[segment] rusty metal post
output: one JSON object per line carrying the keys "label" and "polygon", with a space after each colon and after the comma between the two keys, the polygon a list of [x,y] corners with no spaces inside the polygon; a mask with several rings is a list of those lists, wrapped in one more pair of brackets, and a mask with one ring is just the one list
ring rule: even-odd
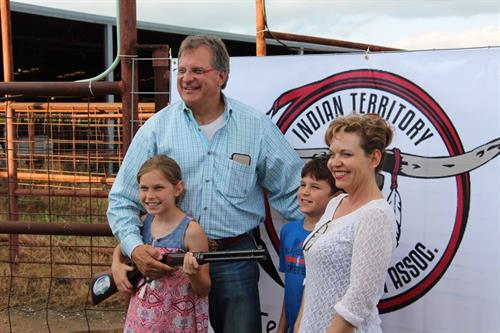
{"label": "rusty metal post", "polygon": [[55,95],[60,96],[86,96],[89,94],[96,95],[117,94],[121,93],[121,83],[117,82],[97,81],[90,84],[87,82],[43,82],[26,81],[22,82],[0,82],[0,94],[21,94],[25,96]]}
{"label": "rusty metal post", "polygon": [[[60,197],[76,197],[80,198],[84,197],[97,198],[107,198],[109,193],[108,191],[104,190],[97,190],[75,189],[57,189],[47,188],[43,189],[21,188],[17,188],[15,194],[21,196],[32,196],[39,197],[43,196]],[[7,190],[0,188],[0,195],[8,194]]]}
{"label": "rusty metal post", "polygon": [[375,45],[366,44],[333,39],[312,36],[302,35],[287,33],[272,31],[266,31],[264,34],[266,38],[276,38],[281,40],[298,42],[331,46],[357,50],[366,50],[369,48],[370,51],[401,51],[401,49],[394,48]]}
{"label": "rusty metal post", "polygon": [[120,35],[121,49],[120,53],[122,58],[121,61],[122,101],[123,123],[123,154],[125,154],[131,142],[133,134],[137,125],[134,116],[138,107],[138,96],[133,95],[138,86],[138,72],[133,60],[137,57],[137,41],[136,0],[129,0],[127,1],[120,1],[120,21],[121,31]]}
{"label": "rusty metal post", "polygon": [[152,54],[153,59],[152,64],[154,70],[155,112],[157,112],[167,106],[169,102],[169,94],[168,96],[170,79],[169,72],[169,62],[168,58],[169,54],[169,46],[158,46],[157,48],[153,49]]}
{"label": "rusty metal post", "polygon": [[1,0],[0,3],[1,27],[2,35],[2,48],[4,76],[4,81],[9,82],[13,81],[13,59],[11,29],[10,6],[9,0]]}
{"label": "rusty metal post", "polygon": [[265,29],[265,24],[264,9],[263,0],[256,0],[256,56],[266,56],[266,50]]}
{"label": "rusty metal post", "polygon": [[64,223],[25,222],[0,221],[0,233],[17,234],[48,235],[60,235],[83,236],[113,236],[109,224],[105,223],[101,224]]}
{"label": "rusty metal post", "polygon": [[[18,221],[18,201],[15,193],[17,186],[17,174],[16,151],[16,131],[14,118],[15,116],[14,111],[10,106],[10,102],[6,101],[6,139],[8,183],[8,216],[11,221]],[[12,40],[11,29],[10,6],[9,0],[1,0],[0,7],[2,38],[2,46],[4,81],[9,82],[13,81],[13,61]],[[10,251],[10,262],[15,264],[18,252],[18,235],[9,235]]]}

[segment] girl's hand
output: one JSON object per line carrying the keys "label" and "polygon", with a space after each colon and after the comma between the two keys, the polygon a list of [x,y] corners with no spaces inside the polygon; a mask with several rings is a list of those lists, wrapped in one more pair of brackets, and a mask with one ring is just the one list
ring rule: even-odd
{"label": "girl's hand", "polygon": [[200,270],[200,266],[197,261],[192,252],[188,252],[184,255],[183,270],[188,276],[197,275]]}
{"label": "girl's hand", "polygon": [[113,279],[119,291],[129,294],[133,294],[133,287],[127,277],[127,273],[134,270],[134,267],[128,265],[122,262],[113,261],[111,269],[113,275]]}
{"label": "girl's hand", "polygon": [[184,256],[183,267],[184,273],[188,276],[191,286],[196,294],[201,297],[205,297],[209,294],[211,283],[209,272],[209,264],[199,265],[195,257],[193,256],[193,252],[201,252],[208,251],[208,240],[200,225],[193,221],[189,223],[185,236],[185,246],[188,251]]}

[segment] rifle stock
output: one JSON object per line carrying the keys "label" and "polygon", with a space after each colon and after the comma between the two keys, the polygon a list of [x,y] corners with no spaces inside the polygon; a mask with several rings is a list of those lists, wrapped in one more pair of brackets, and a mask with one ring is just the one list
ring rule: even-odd
{"label": "rifle stock", "polygon": [[[240,261],[249,260],[251,261],[266,260],[268,255],[267,250],[259,248],[255,250],[231,251],[203,252],[196,252],[192,254],[197,260],[198,264],[205,264],[211,262],[234,261]],[[117,292],[118,290],[110,270],[105,272],[95,274],[91,280],[90,285],[90,292],[93,305],[97,305]],[[170,266],[179,266],[183,264],[184,256],[185,253],[169,253],[164,255],[160,262]],[[132,285],[136,285],[143,275],[139,270],[136,269],[127,273],[127,277]]]}

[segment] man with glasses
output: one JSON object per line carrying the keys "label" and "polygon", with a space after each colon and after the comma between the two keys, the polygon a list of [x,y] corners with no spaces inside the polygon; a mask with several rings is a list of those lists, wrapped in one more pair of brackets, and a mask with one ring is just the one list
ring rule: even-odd
{"label": "man with glasses", "polygon": [[[301,160],[277,128],[264,114],[238,101],[225,96],[222,92],[228,82],[229,66],[229,56],[225,46],[219,38],[203,36],[189,36],[182,42],[179,52],[177,87],[182,100],[167,107],[156,114],[142,126],[136,135],[124,159],[109,196],[108,220],[114,233],[120,241],[123,250],[132,260],[144,275],[151,278],[157,278],[173,269],[157,261],[162,257],[155,249],[142,243],[139,230],[141,224],[139,219],[140,205],[136,196],[138,192],[134,177],[140,165],[153,154],[165,154],[177,161],[181,167],[187,193],[181,204],[183,210],[198,220],[209,238],[212,250],[224,251],[253,249],[256,245],[251,233],[264,219],[265,212],[262,191],[266,190],[270,204],[282,214],[285,219],[295,219],[301,217],[295,197],[300,180]],[[212,283],[210,298],[210,322],[216,332],[260,333],[261,329],[260,306],[258,288],[259,271],[257,263],[250,262],[212,263],[210,268]]]}

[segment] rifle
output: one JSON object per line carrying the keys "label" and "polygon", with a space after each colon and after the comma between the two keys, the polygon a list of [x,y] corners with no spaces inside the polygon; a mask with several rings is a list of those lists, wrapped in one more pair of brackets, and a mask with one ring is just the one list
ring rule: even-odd
{"label": "rifle", "polygon": [[[212,262],[237,261],[259,261],[266,260],[268,256],[267,250],[260,248],[254,250],[228,251],[202,252],[194,252],[193,255],[200,265]],[[90,283],[90,292],[93,305],[97,305],[101,302],[117,292],[117,287],[113,279],[112,273],[110,270],[102,273],[97,273],[92,279]],[[166,253],[160,261],[165,264],[171,266],[182,266],[184,259],[184,253]],[[136,269],[127,273],[127,277],[132,285],[136,285],[143,275],[138,269]]]}

